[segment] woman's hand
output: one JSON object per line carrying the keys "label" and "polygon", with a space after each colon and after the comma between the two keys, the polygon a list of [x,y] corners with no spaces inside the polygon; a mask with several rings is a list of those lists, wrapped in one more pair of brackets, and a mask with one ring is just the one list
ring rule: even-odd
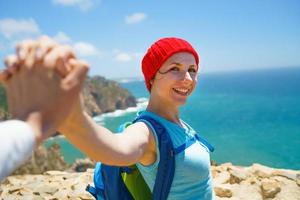
{"label": "woman's hand", "polygon": [[37,141],[41,141],[56,131],[59,126],[63,123],[73,109],[74,103],[79,101],[79,96],[88,68],[87,64],[81,61],[76,60],[74,54],[68,46],[60,46],[47,37],[43,37],[36,41],[25,41],[18,45],[16,49],[16,55],[8,56],[5,62],[7,69],[0,73],[0,80],[6,88],[9,110],[13,117],[19,119],[26,121],[31,125],[37,137]]}

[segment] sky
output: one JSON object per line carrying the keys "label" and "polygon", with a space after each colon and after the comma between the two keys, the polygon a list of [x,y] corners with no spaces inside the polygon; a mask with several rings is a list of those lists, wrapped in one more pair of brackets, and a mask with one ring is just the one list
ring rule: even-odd
{"label": "sky", "polygon": [[48,35],[60,43],[72,46],[78,57],[87,61],[91,65],[90,75],[101,75],[108,78],[141,77],[141,59],[152,43],[163,37],[179,37],[185,39],[191,43],[200,55],[200,68],[203,73],[282,67],[300,66],[300,0],[294,0],[199,0],[187,0],[183,1],[169,0],[118,0],[0,0],[0,59],[14,52],[14,46],[19,42],[25,39],[35,39],[42,35]]}

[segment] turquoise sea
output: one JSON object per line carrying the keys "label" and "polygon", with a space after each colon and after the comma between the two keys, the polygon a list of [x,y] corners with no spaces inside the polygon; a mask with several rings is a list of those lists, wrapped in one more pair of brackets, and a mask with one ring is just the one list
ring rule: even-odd
{"label": "turquoise sea", "polygon": [[[204,74],[200,74],[197,87],[193,95],[189,98],[188,102],[181,110],[182,119],[189,123],[192,127],[203,135],[209,142],[215,146],[215,152],[210,156],[218,163],[231,162],[236,165],[250,165],[253,163],[259,163],[273,167],[280,168],[300,169],[300,68],[282,68],[263,70]],[[132,80],[119,83],[133,93],[139,100],[139,106],[136,108],[131,108],[124,111],[118,111],[99,116],[94,119],[112,130],[116,130],[119,124],[133,119],[137,110],[146,108],[148,95],[143,82],[139,80]],[[54,142],[60,143],[62,147],[62,152],[67,162],[73,162],[75,158],[84,157],[84,155],[67,142],[64,138],[56,138],[46,142],[46,146]]]}

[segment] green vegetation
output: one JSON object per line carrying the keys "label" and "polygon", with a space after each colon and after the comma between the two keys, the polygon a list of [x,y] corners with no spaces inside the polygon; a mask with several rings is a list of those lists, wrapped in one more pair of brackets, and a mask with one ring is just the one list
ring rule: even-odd
{"label": "green vegetation", "polygon": [[5,91],[2,85],[0,83],[0,121],[5,120],[9,118],[9,116],[7,112],[8,108],[7,104]]}
{"label": "green vegetation", "polygon": [[0,109],[3,110],[7,111],[7,107],[6,96],[5,91],[2,85],[0,83]]}

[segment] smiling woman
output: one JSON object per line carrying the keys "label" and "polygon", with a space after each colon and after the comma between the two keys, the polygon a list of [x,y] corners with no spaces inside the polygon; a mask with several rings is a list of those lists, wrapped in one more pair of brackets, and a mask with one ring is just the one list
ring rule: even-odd
{"label": "smiling woman", "polygon": [[[193,47],[185,40],[178,38],[162,38],[156,42],[149,48],[142,61],[142,69],[145,80],[146,86],[150,94],[149,103],[145,111],[141,112],[138,118],[120,134],[114,134],[109,130],[95,123],[83,110],[79,102],[69,117],[59,129],[61,133],[65,134],[68,139],[90,157],[107,165],[118,166],[129,166],[135,164],[141,173],[154,197],[158,193],[167,199],[198,199],[209,200],[213,199],[212,180],[210,169],[210,153],[213,149],[208,143],[201,139],[201,136],[185,122],[179,117],[179,108],[185,104],[188,97],[194,91],[197,81],[197,75],[199,63],[199,56]],[[162,125],[165,129],[170,138],[172,144],[173,160],[175,164],[174,178],[170,179],[170,187],[164,190],[162,188],[157,191],[157,174],[160,174],[159,167],[161,163],[165,163],[169,151],[160,151],[163,144],[160,134],[154,126],[153,121]],[[170,172],[169,167],[166,171]]]}

